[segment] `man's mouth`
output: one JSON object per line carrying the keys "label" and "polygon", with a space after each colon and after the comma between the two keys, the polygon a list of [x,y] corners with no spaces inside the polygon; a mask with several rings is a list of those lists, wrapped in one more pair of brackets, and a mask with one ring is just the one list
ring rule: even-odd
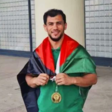
{"label": "man's mouth", "polygon": [[55,36],[59,34],[59,31],[55,31],[51,33],[55,35]]}

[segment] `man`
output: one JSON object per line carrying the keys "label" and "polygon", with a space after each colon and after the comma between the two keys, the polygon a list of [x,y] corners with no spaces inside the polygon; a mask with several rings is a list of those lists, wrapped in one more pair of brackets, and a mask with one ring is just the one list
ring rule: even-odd
{"label": "man", "polygon": [[19,74],[18,76],[18,80],[21,88],[23,97],[27,110],[27,112],[83,112],[83,110],[82,109],[87,96],[89,90],[93,84],[96,84],[97,80],[96,72],[95,69],[95,65],[90,56],[82,46],[77,42],[68,36],[64,33],[67,27],[66,18],[65,14],[60,10],[55,9],[51,9],[44,14],[44,29],[47,31],[48,35],[40,45],[40,46],[36,48],[30,60]]}

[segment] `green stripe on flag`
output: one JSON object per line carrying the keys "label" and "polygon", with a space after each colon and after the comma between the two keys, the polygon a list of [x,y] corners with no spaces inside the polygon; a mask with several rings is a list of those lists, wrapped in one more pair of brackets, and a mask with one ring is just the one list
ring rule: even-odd
{"label": "green stripe on flag", "polygon": [[64,64],[60,67],[60,72],[69,74],[70,73],[96,73],[95,69],[96,67],[94,62],[93,61],[91,57],[87,52],[82,46],[78,46],[80,47],[76,48],[66,60]]}

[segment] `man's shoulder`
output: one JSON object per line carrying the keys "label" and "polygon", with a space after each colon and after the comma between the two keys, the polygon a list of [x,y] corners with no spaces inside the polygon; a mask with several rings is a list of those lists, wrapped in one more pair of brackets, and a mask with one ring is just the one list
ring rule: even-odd
{"label": "man's shoulder", "polygon": [[39,46],[36,47],[34,51],[36,51],[43,48],[43,47],[47,46],[47,45],[49,41],[48,42],[48,37],[47,37],[44,39],[43,40],[39,45]]}
{"label": "man's shoulder", "polygon": [[66,34],[65,33],[65,37],[68,42],[73,42],[71,43],[79,44],[80,45],[75,39],[71,37]]}

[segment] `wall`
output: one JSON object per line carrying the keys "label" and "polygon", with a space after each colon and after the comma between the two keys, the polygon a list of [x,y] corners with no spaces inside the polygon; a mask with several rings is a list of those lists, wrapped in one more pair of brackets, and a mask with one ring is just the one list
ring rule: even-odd
{"label": "wall", "polygon": [[45,12],[50,9],[54,8],[64,10],[62,11],[66,14],[67,18],[67,22],[68,26],[66,31],[64,32],[76,40],[81,44],[84,46],[84,18],[84,0],[35,0],[35,17],[36,23],[35,21],[36,25],[36,45],[38,46],[47,35],[48,34],[44,31],[43,24],[43,16],[44,12]]}

